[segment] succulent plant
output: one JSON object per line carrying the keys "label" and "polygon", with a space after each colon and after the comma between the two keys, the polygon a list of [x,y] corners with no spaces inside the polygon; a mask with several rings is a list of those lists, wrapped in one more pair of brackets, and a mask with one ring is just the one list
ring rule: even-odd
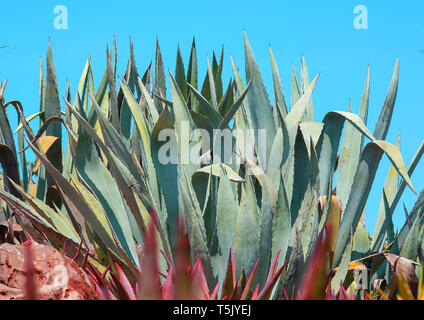
{"label": "succulent plant", "polygon": [[[422,193],[399,233],[395,235],[392,216],[406,186],[415,191],[410,179],[424,151],[422,142],[409,165],[405,167],[400,151],[400,138],[396,145],[385,141],[393,114],[398,85],[399,65],[397,60],[388,92],[373,133],[367,127],[370,90],[370,70],[368,70],[358,115],[351,110],[329,111],[321,122],[316,121],[312,97],[319,75],[310,81],[305,59],[301,60],[300,82],[292,70],[291,101],[285,98],[275,58],[270,47],[273,86],[271,103],[246,34],[244,36],[245,58],[245,82],[231,57],[233,77],[225,88],[222,76],[224,53],[207,60],[207,70],[201,88],[198,73],[196,47],[193,41],[186,71],[181,53],[178,47],[175,72],[170,74],[168,89],[160,48],[157,40],[154,61],[141,76],[138,72],[132,42],[127,67],[122,78],[117,77],[117,52],[115,41],[112,52],[107,51],[106,67],[99,85],[95,90],[91,61],[88,57],[73,101],[69,84],[62,105],[59,97],[50,43],[46,59],[46,71],[40,66],[40,110],[27,118],[20,101],[5,101],[5,84],[0,85],[0,161],[3,171],[0,195],[4,219],[19,225],[24,235],[19,239],[9,233],[5,239],[16,241],[28,238],[57,248],[87,267],[105,298],[172,298],[180,296],[195,298],[279,299],[292,297],[301,299],[370,298],[369,291],[354,286],[358,269],[367,270],[367,287],[376,279],[391,279],[392,270],[382,255],[384,251],[413,261],[422,260],[423,237],[422,230]],[[392,161],[384,186],[373,237],[369,238],[364,222],[365,207],[383,153]],[[12,106],[18,113],[19,125],[13,133],[7,115]],[[35,134],[29,124],[38,118],[40,130]],[[26,155],[31,150],[37,160],[31,164]],[[198,289],[191,291],[180,286],[193,286]]]}

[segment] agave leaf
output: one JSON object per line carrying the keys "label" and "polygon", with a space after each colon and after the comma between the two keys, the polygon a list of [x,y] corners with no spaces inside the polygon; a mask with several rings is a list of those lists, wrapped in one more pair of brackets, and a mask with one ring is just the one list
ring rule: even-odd
{"label": "agave leaf", "polygon": [[[57,84],[53,60],[51,47],[49,41],[48,51],[46,59],[46,84],[44,96],[44,102],[43,102],[46,120],[47,119],[55,116],[60,117],[61,113],[58,93]],[[60,140],[62,135],[61,128],[60,124],[54,124],[50,126],[46,132],[46,135],[57,136]],[[52,163],[60,172],[62,167],[62,162],[57,159]],[[50,159],[51,161],[55,159]]]}
{"label": "agave leaf", "polygon": [[353,244],[352,259],[357,259],[361,257],[365,256],[369,253],[370,249],[370,243],[367,230],[366,231],[365,222],[365,209],[363,213],[364,214],[362,214],[355,232],[353,236]]}
{"label": "agave leaf", "polygon": [[[222,172],[218,188],[217,207],[217,221],[216,226],[219,245],[222,257],[224,258],[222,262],[224,262],[226,257],[230,253],[234,242],[235,228],[237,221],[238,204],[234,196],[232,189],[229,175],[225,173],[225,169],[222,167],[221,172]],[[225,271],[225,264],[221,262],[222,268],[219,279],[223,278]]]}
{"label": "agave leaf", "polygon": [[119,251],[113,239],[110,238],[106,231],[97,218],[85,200],[69,182],[63,177],[34,145],[27,139],[26,139],[31,148],[54,179],[59,187],[69,196],[69,200],[73,203],[80,213],[84,215],[88,222],[99,237],[112,251],[119,252]]}
{"label": "agave leaf", "polygon": [[[111,165],[113,174],[117,181],[119,187],[131,210],[140,230],[145,230],[145,225],[139,211],[139,207],[130,186],[133,185],[134,189],[136,189],[135,183],[141,189],[138,182],[134,177],[132,180],[128,167],[124,166],[122,162],[115,156],[113,154],[96,133],[86,120],[84,120],[78,112],[70,108],[71,111],[80,124],[97,144],[102,152],[104,153]],[[140,194],[141,199],[151,213],[156,212],[156,210],[152,207],[151,200],[147,196]],[[168,250],[166,254],[170,254]],[[161,237],[164,236],[161,232]]]}
{"label": "agave leaf", "polygon": [[293,244],[291,244],[290,253],[289,259],[286,267],[278,283],[277,288],[274,294],[274,298],[281,296],[283,291],[286,291],[286,294],[290,296],[294,296],[296,291],[300,286],[304,269],[305,262],[304,259],[304,254],[301,241],[297,230],[293,230],[294,238]]}
{"label": "agave leaf", "polygon": [[119,110],[116,90],[115,83],[115,74],[112,68],[111,59],[111,57],[108,48],[107,51],[107,74],[109,90],[110,98],[110,103],[111,121],[115,129],[119,132],[121,132],[120,127],[119,114]]}
{"label": "agave leaf", "polygon": [[292,78],[291,85],[291,109],[297,103],[301,96],[301,94],[296,76],[295,69],[294,71],[294,66],[292,66],[292,70],[291,74]]}
{"label": "agave leaf", "polygon": [[[198,86],[198,75],[197,56],[195,43],[195,39],[193,38],[188,67],[187,74],[186,78],[188,83],[197,90]],[[198,112],[199,112],[198,106],[198,102],[197,100],[193,100],[192,95],[191,93],[190,96],[190,107],[193,111]]]}
{"label": "agave leaf", "polygon": [[209,91],[211,100],[211,103],[216,109],[218,105],[218,102],[216,92],[215,81],[213,72],[211,66],[210,61],[208,56],[207,58],[207,75],[209,87]]}
{"label": "agave leaf", "polygon": [[141,90],[142,95],[146,103],[147,108],[153,122],[154,123],[156,123],[159,117],[159,114],[154,102],[154,99],[151,98],[150,95],[145,86],[139,78],[138,79],[138,84]]}
{"label": "agave leaf", "polygon": [[[12,182],[11,182],[24,199],[35,209],[38,213],[37,217],[48,225],[47,221],[49,220],[52,222],[51,226],[55,228],[59,233],[72,240],[76,243],[80,243],[80,238],[73,227],[69,223],[69,221],[65,221],[63,217],[57,214],[57,212],[47,205],[42,201],[28,194],[18,185]],[[44,221],[43,219],[48,218]]]}
{"label": "agave leaf", "polygon": [[[424,141],[422,141],[411,161],[408,166],[407,170],[409,178],[410,177],[411,177],[418,163],[421,159],[421,158],[424,153]],[[402,179],[398,186],[397,187],[395,195],[392,202],[390,204],[390,214],[393,215],[393,213],[403,192],[407,185],[407,181],[403,179]]]}
{"label": "agave leaf", "polygon": [[234,87],[234,83],[232,79],[230,79],[228,85],[222,98],[218,106],[218,110],[223,117],[227,114],[234,102],[235,92]]}
{"label": "agave leaf", "polygon": [[377,140],[383,140],[386,138],[389,128],[392,116],[396,98],[397,94],[398,85],[399,77],[399,58],[397,58],[394,71],[392,77],[391,81],[385,101],[380,114],[375,128],[374,135]]}
{"label": "agave leaf", "polygon": [[[301,78],[300,80],[301,92],[304,93],[310,85],[309,76],[304,56],[302,56],[301,65]],[[316,120],[315,119],[313,105],[312,99],[310,99],[308,103],[306,108],[305,113],[303,116],[303,120],[312,122]]]}
{"label": "agave leaf", "polygon": [[[349,123],[346,123],[340,155],[338,162],[337,177],[337,193],[341,200],[344,209],[347,203],[357,166],[360,158],[360,154],[363,148],[364,136]],[[368,70],[366,80],[358,115],[366,126],[367,121],[369,101],[370,83],[370,78],[369,67]]]}
{"label": "agave leaf", "polygon": [[86,133],[79,136],[75,161],[75,166],[80,176],[94,193],[104,209],[112,228],[120,242],[121,246],[134,261],[137,261],[135,244],[133,239],[134,237],[141,242],[141,235],[133,232],[127,213],[127,209],[125,206],[118,187],[113,177],[99,157],[95,146],[89,135]]}
{"label": "agave leaf", "polygon": [[416,218],[422,216],[422,212],[423,212],[422,208],[424,207],[424,190],[422,190],[415,203],[414,206],[410,212],[409,216],[407,218],[405,223],[401,229],[397,238],[398,248],[402,248],[405,241],[409,233],[412,228],[412,225]]}
{"label": "agave leaf", "polygon": [[277,207],[275,212],[272,218],[272,235],[271,256],[275,256],[280,251],[283,258],[286,257],[286,253],[288,248],[291,229],[291,220],[289,203],[287,195],[284,181],[280,173],[280,185],[278,197]]}
{"label": "agave leaf", "polygon": [[247,274],[251,273],[257,260],[259,257],[259,249],[260,235],[259,214],[251,177],[247,175],[246,180],[246,185],[242,189],[240,205],[238,210],[236,228],[234,242],[234,249],[238,256],[237,275],[241,275],[243,268]]}
{"label": "agave leaf", "polygon": [[188,83],[187,84],[188,87],[191,91],[192,95],[198,103],[198,112],[208,118],[212,127],[214,128],[218,128],[223,118],[219,112],[193,87]]}
{"label": "agave leaf", "polygon": [[[381,239],[385,240],[384,237],[388,230],[382,227],[384,222],[387,228],[391,222],[390,207],[389,203],[393,201],[398,184],[399,176],[394,166],[391,165],[387,174],[383,189],[383,193],[379,208],[377,219],[373,235],[373,240],[371,246],[373,251],[380,251],[377,246],[376,240]],[[399,132],[397,144],[397,148],[400,149],[400,132]],[[386,210],[385,201],[386,199],[389,207],[387,212]],[[390,219],[387,220],[388,216]],[[380,237],[380,232],[382,234]]]}
{"label": "agave leaf", "polygon": [[411,260],[416,260],[418,255],[418,251],[420,244],[420,218],[421,217],[417,216],[401,248],[400,252],[400,256]]}
{"label": "agave leaf", "polygon": [[272,181],[268,175],[257,165],[248,159],[246,159],[246,162],[249,172],[250,175],[254,175],[262,187],[263,190],[266,190],[269,199],[272,213],[273,212],[275,212],[277,200],[277,191]]}
{"label": "agave leaf", "polygon": [[10,180],[4,180],[5,186],[7,186],[7,190],[13,195],[18,198],[21,198],[21,196],[13,186],[14,185],[10,185],[9,181],[13,181],[17,184],[21,183],[20,182],[18,164],[17,160],[16,155],[8,145],[4,144],[0,144],[0,161],[3,171],[4,176],[8,177]]}
{"label": "agave leaf", "polygon": [[[132,114],[129,107],[126,99],[123,99],[123,92],[121,86],[118,91],[118,103],[119,113],[121,132],[123,137],[128,141],[131,136],[131,128]],[[138,86],[138,77],[139,77],[134,55],[133,43],[130,38],[130,57],[128,63],[127,72],[125,73],[124,80],[128,85],[128,87],[133,94],[135,89],[137,89],[137,94],[139,98],[141,95],[140,89]]]}
{"label": "agave leaf", "polygon": [[311,99],[312,93],[314,89],[319,76],[319,73],[314,79],[311,84],[305,91],[304,93],[291,108],[287,115],[285,119],[289,128],[293,128],[297,126],[297,124],[301,121],[303,114],[304,114],[310,99]]}
{"label": "agave leaf", "polygon": [[[134,162],[124,141],[122,137],[118,132],[113,126],[110,121],[108,121],[100,109],[95,100],[93,96],[91,96],[92,106],[95,110],[97,114],[100,124],[101,130],[103,134],[103,139],[98,138],[103,143],[108,146],[119,159],[120,161],[124,163],[135,179],[139,182],[142,180]],[[99,142],[95,140],[91,132],[85,125],[84,128],[96,142],[99,146]],[[132,102],[133,101],[129,100],[129,105],[132,109]],[[121,84],[123,88],[126,85],[122,85],[123,81]],[[101,151],[105,153],[105,149]]]}
{"label": "agave leaf", "polygon": [[[244,34],[245,58],[246,67],[245,68],[247,81],[252,80],[252,85],[245,98],[248,102],[246,105],[246,112],[251,128],[255,130],[262,129],[266,129],[267,136],[274,137],[276,133],[272,108],[270,104],[267,92],[265,87],[250,44],[248,40],[245,31]],[[265,153],[266,159],[269,159],[269,154],[271,150],[273,141],[271,139],[267,139]],[[257,143],[255,148],[259,151]]]}
{"label": "agave leaf", "polygon": [[227,165],[225,164],[211,164],[213,165],[206,166],[199,169],[198,169],[194,175],[196,175],[200,173],[204,173],[211,174],[217,177],[222,177],[224,173],[231,181],[238,182],[244,182],[246,181],[242,178]]}
{"label": "agave leaf", "polygon": [[[278,190],[280,179],[280,169],[282,165],[287,159],[290,147],[288,133],[284,124],[283,127],[277,129],[277,133],[274,139],[273,147],[272,147],[270,155],[270,159],[273,161],[269,161],[267,166],[266,173],[270,178],[274,177],[274,185]],[[280,151],[283,150],[283,152]]]}
{"label": "agave leaf", "polygon": [[363,211],[380,161],[383,154],[385,152],[399,173],[407,182],[411,189],[415,192],[409,178],[400,153],[396,147],[385,141],[376,140],[367,144],[362,154],[352,187],[353,190],[358,190],[350,195],[341,224],[333,262],[333,266],[337,265],[340,261],[341,256],[351,231],[355,232],[359,219]]}
{"label": "agave leaf", "polygon": [[[155,79],[153,92],[161,96],[166,97],[166,81],[165,77],[164,66],[160,49],[159,45],[158,38],[156,38],[155,53],[155,66],[154,71]],[[162,103],[156,98],[154,98],[155,103],[156,107],[160,113],[162,110]]]}
{"label": "agave leaf", "polygon": [[188,93],[186,82],[184,65],[179,46],[178,45],[177,52],[176,64],[175,73],[175,79],[177,84],[180,89],[183,95],[186,102]]}
{"label": "agave leaf", "polygon": [[[175,128],[177,132],[177,138],[179,150],[178,155],[178,163],[183,164],[185,167],[190,178],[195,171],[201,166],[195,163],[189,159],[190,154],[193,147],[196,143],[196,141],[187,141],[187,139],[190,139],[196,127],[191,116],[187,106],[185,102],[181,92],[178,88],[177,83],[170,72],[171,91],[171,95],[173,100],[173,108],[175,119]],[[188,143],[189,150],[183,149],[186,142]]]}
{"label": "agave leaf", "polygon": [[165,202],[167,214],[167,221],[168,231],[172,244],[176,239],[176,235],[177,229],[179,201],[178,198],[179,194],[178,185],[178,168],[177,164],[172,162],[165,164],[162,163],[159,158],[161,149],[164,145],[166,143],[159,139],[160,133],[167,129],[172,130],[171,133],[174,134],[174,124],[167,106],[165,106],[158,120],[155,125],[150,138],[150,145],[152,152],[152,158],[156,172]]}
{"label": "agave leaf", "polygon": [[278,69],[271,47],[269,47],[271,63],[273,78],[273,87],[274,101],[274,105],[275,107],[279,106],[281,111],[281,115],[284,117],[287,115],[288,111],[285,100],[284,95],[283,89]]}
{"label": "agave leaf", "polygon": [[352,237],[345,249],[344,253],[343,253],[341,261],[334,276],[332,277],[331,282],[331,287],[334,288],[334,294],[337,294],[340,288],[339,284],[345,279],[348,273],[350,264],[350,261],[352,253],[353,241]]}
{"label": "agave leaf", "polygon": [[203,222],[201,218],[201,211],[192,186],[185,168],[183,169],[185,181],[180,180],[180,188],[182,192],[185,212],[185,218],[187,223],[191,248],[192,260],[193,261],[195,257],[199,256],[200,260],[204,266],[205,270],[205,276],[207,280],[209,288],[213,287],[214,277],[211,260],[208,248],[207,246],[206,233]]}
{"label": "agave leaf", "polygon": [[317,149],[319,156],[320,186],[320,194],[327,194],[327,189],[332,187],[329,184],[329,178],[335,168],[339,143],[344,123],[346,119],[359,131],[373,141],[374,138],[360,118],[356,115],[348,112],[336,111],[332,111],[327,113],[323,120],[324,126],[323,132],[317,145]]}
{"label": "agave leaf", "polygon": [[291,211],[291,221],[294,222],[299,215],[299,211],[304,200],[308,201],[309,199],[307,196],[311,175],[311,162],[305,142],[299,128],[297,135],[295,144],[294,165],[294,176],[293,195],[291,201],[290,207]]}
{"label": "agave leaf", "polygon": [[236,113],[242,104],[243,101],[246,96],[251,85],[251,81],[249,81],[249,82],[242,92],[240,93],[239,97],[236,101],[231,107],[219,124],[218,129],[222,130],[227,127],[229,123],[233,118],[233,117]]}

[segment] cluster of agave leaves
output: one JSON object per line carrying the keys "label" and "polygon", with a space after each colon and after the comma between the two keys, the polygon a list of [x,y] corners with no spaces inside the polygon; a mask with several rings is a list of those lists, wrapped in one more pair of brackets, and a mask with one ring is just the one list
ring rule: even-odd
{"label": "cluster of agave leaves", "polygon": [[[169,288],[188,286],[195,277],[205,298],[259,298],[318,297],[307,293],[318,285],[331,297],[368,298],[367,291],[356,286],[357,270],[366,268],[360,261],[373,253],[389,252],[412,261],[422,261],[424,253],[422,220],[424,195],[420,195],[400,232],[394,232],[392,216],[406,186],[414,190],[410,178],[424,151],[423,142],[406,168],[400,153],[400,140],[394,145],[386,141],[397,94],[399,66],[397,61],[389,89],[373,133],[366,127],[369,104],[370,74],[368,70],[358,115],[349,111],[330,111],[321,122],[315,120],[312,95],[319,76],[310,81],[304,57],[301,61],[300,82],[292,70],[291,102],[286,101],[275,59],[270,48],[273,83],[271,104],[246,34],[244,36],[245,58],[245,82],[241,77],[235,62],[231,59],[233,75],[225,89],[222,77],[224,54],[207,61],[207,71],[201,88],[198,76],[196,48],[193,40],[186,73],[182,56],[178,48],[175,72],[169,74],[170,88],[166,86],[164,66],[157,41],[154,60],[141,77],[137,70],[132,43],[127,67],[123,78],[117,78],[117,52],[115,42],[111,53],[107,49],[107,64],[99,86],[95,89],[91,63],[88,57],[74,100],[68,84],[65,100],[60,102],[50,44],[46,59],[46,73],[40,65],[40,111],[26,118],[20,101],[5,101],[5,83],[0,86],[0,160],[3,170],[1,191],[2,215],[11,222],[14,218],[27,238],[56,247],[85,266],[96,280],[105,297],[122,297],[173,298]],[[246,161],[207,165],[194,163],[162,164],[157,153],[164,142],[157,137],[162,129],[174,129],[178,136],[182,122],[188,123],[190,133],[201,127],[211,132],[215,129],[265,129],[273,139],[266,144],[267,167],[262,168],[234,147],[233,155]],[[390,159],[391,165],[385,181],[373,237],[369,237],[364,224],[365,206],[383,153]],[[367,266],[367,288],[377,279],[391,280],[393,267],[378,254]],[[13,107],[18,114],[19,124],[13,133],[6,113]],[[189,142],[190,149],[202,142],[194,134]],[[40,128],[35,135],[29,123],[37,119]],[[34,164],[27,160],[26,153],[32,151],[36,157]],[[250,148],[257,150],[257,142],[252,138]],[[185,297],[200,297],[183,290]],[[7,236],[6,241],[17,242],[18,238]],[[61,139],[66,129],[67,140]]]}

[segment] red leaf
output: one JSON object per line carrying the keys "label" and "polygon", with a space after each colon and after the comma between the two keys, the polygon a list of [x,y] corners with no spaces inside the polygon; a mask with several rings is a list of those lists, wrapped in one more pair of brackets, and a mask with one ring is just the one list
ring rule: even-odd
{"label": "red leaf", "polygon": [[247,281],[245,287],[241,296],[240,300],[246,300],[252,284],[254,276],[256,272],[257,267],[259,263],[260,259],[258,259]]}
{"label": "red leaf", "polygon": [[159,275],[159,271],[157,253],[157,243],[155,225],[151,221],[145,233],[145,241],[144,250],[141,267],[142,268],[141,273],[139,277],[139,287],[138,298],[142,299],[153,300],[157,300],[161,298],[161,287]]}
{"label": "red leaf", "polygon": [[[330,226],[326,226],[320,234],[317,241],[317,245],[315,249],[310,263],[303,278],[300,293],[299,300],[323,300],[326,294],[326,290],[328,283],[329,276],[327,266],[329,262],[330,250],[330,242],[332,238],[332,231]],[[324,237],[324,232],[325,234],[325,240]]]}
{"label": "red leaf", "polygon": [[165,300],[172,300],[173,298],[173,291],[174,287],[173,280],[173,276],[174,270],[172,265],[170,265],[169,269],[168,274],[162,286],[162,299]]}

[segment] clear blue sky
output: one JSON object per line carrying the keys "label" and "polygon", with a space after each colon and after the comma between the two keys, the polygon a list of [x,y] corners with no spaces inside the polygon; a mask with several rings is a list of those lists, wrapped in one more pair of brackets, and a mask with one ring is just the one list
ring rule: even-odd
{"label": "clear blue sky", "polygon": [[[104,71],[106,44],[112,45],[113,35],[117,37],[118,53],[118,74],[123,75],[129,52],[128,38],[132,38],[139,70],[143,72],[154,57],[155,36],[159,38],[165,65],[174,71],[177,43],[180,45],[186,64],[193,35],[196,39],[202,78],[205,67],[206,56],[225,47],[224,77],[228,80],[231,75],[229,56],[232,55],[244,75],[243,37],[241,32],[245,28],[267,87],[271,89],[272,83],[268,49],[270,43],[278,63],[286,96],[290,96],[290,70],[293,62],[298,73],[301,54],[305,55],[311,77],[321,72],[314,96],[315,114],[320,121],[328,110],[347,110],[348,100],[352,99],[353,111],[358,112],[367,66],[371,66],[371,94],[368,127],[373,130],[386,94],[396,58],[400,56],[400,81],[397,101],[388,140],[394,144],[399,128],[402,135],[401,150],[407,165],[423,138],[424,98],[424,29],[424,1],[410,0],[401,5],[399,1],[352,0],[290,1],[188,1],[54,1],[34,1],[5,2],[1,4],[0,46],[9,45],[15,49],[0,49],[0,80],[9,79],[5,98],[22,100],[26,116],[38,111],[39,58],[45,56],[49,36],[51,40],[60,96],[64,96],[68,77],[74,97],[78,81],[88,55],[92,56],[96,87]],[[388,159],[383,157],[367,206],[367,230],[373,231],[384,179],[388,168]],[[357,30],[353,27],[354,9],[358,4],[368,7],[368,30]],[[402,201],[411,210],[416,197],[407,189],[394,215],[395,228],[400,228],[404,220]],[[65,5],[68,9],[68,30],[56,30],[53,25],[55,15],[52,10],[58,5]],[[418,166],[412,178],[416,191],[424,189],[424,162]]]}

